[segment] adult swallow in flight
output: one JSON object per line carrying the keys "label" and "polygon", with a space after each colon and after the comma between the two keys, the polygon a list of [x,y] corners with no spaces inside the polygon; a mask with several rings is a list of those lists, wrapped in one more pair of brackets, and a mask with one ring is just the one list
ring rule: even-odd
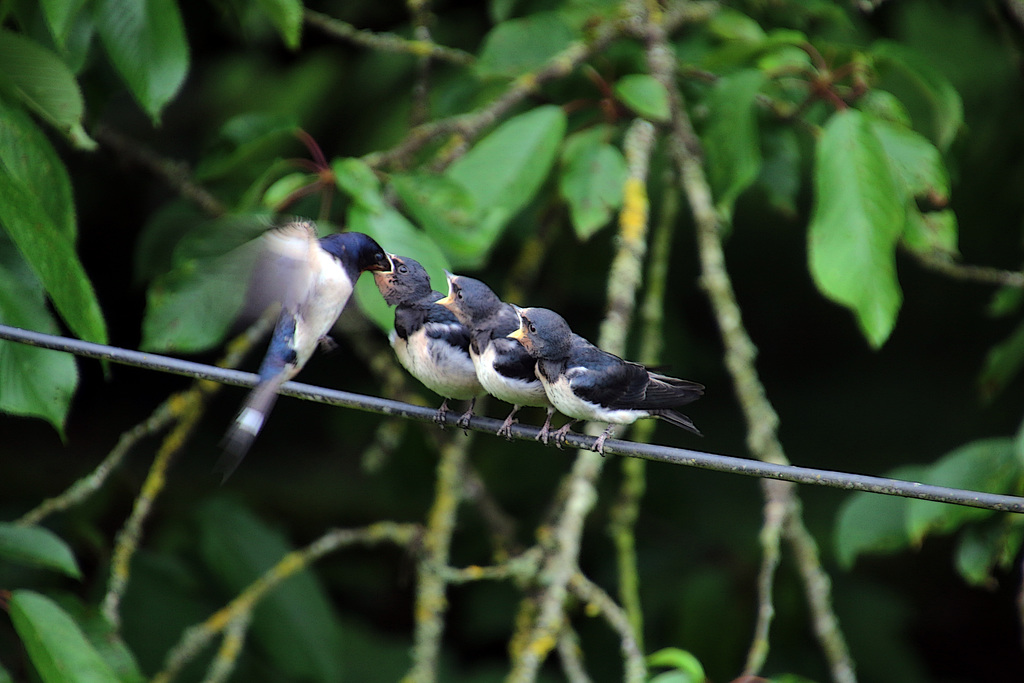
{"label": "adult swallow in flight", "polygon": [[520,326],[508,336],[519,341],[537,361],[537,374],[553,407],[573,419],[554,433],[553,437],[558,444],[563,443],[570,428],[576,421],[587,420],[609,423],[595,444],[595,450],[603,454],[604,443],[615,424],[633,424],[637,419],[651,417],[658,418],[699,435],[699,431],[691,420],[673,408],[692,403],[704,394],[704,386],[698,383],[657,374],[640,364],[626,361],[597,347],[582,337],[573,333],[563,318],[553,311],[541,308],[518,309]]}
{"label": "adult swallow in flight", "polygon": [[420,263],[410,258],[388,253],[392,269],[373,272],[374,279],[386,303],[396,306],[393,330],[389,334],[389,340],[401,365],[423,384],[444,399],[435,417],[435,422],[443,426],[447,412],[449,399],[470,400],[469,409],[459,418],[458,425],[466,427],[472,414],[476,397],[484,391],[477,378],[477,374],[469,352],[470,332],[450,310],[436,303],[442,295],[431,287],[429,275]]}
{"label": "adult swallow in flight", "polygon": [[519,342],[506,336],[518,328],[519,322],[515,307],[500,300],[495,293],[481,281],[448,273],[448,295],[436,302],[450,310],[470,330],[470,352],[479,382],[486,392],[503,401],[513,404],[513,409],[496,433],[510,438],[515,416],[522,406],[546,407],[547,416],[538,439],[546,443],[553,409],[535,372],[536,362]]}
{"label": "adult swallow in flight", "polygon": [[264,234],[260,270],[253,275],[260,286],[275,290],[281,303],[281,311],[267,351],[258,372],[259,382],[250,393],[224,439],[225,450],[215,469],[227,479],[240,463],[264,424],[275,402],[280,385],[295,376],[307,362],[318,344],[331,345],[328,334],[348,302],[360,272],[387,270],[390,266],[386,252],[369,236],[356,232],[348,232],[317,238],[315,226],[307,221],[296,221]]}

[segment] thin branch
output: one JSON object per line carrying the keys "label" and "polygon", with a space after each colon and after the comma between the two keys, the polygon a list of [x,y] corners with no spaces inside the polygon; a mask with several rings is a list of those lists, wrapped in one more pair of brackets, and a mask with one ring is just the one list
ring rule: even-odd
{"label": "thin branch", "polygon": [[[596,485],[605,461],[590,452],[580,451],[564,488],[567,496],[554,531],[554,551],[548,556],[542,573],[546,580],[541,594],[536,598],[537,612],[523,640],[518,633],[514,640],[523,642],[516,652],[508,682],[533,681],[565,623],[564,600],[578,560],[584,522],[596,500]],[[609,269],[607,314],[602,322],[598,346],[618,355],[625,355],[626,338],[635,305],[636,293],[642,279],[643,261],[647,246],[648,210],[646,180],[654,138],[653,125],[638,119],[628,130],[624,146],[629,173],[625,185],[623,206],[619,216],[618,248]],[[630,681],[643,681],[646,673],[642,657],[639,672],[627,669]],[[586,434],[600,434],[602,429],[598,424],[587,423]]]}
{"label": "thin branch", "polygon": [[[647,460],[723,472],[854,491],[860,491],[954,504],[1003,512],[1024,513],[1024,497],[965,490],[873,476],[770,463],[751,459],[609,438],[605,445],[605,454],[639,458]],[[259,381],[256,374],[26,330],[0,324],[0,339],[18,342],[126,365],[176,374],[238,387],[252,388]],[[434,421],[435,409],[377,397],[368,396],[295,382],[285,382],[280,390],[283,395],[366,412],[424,422]],[[475,415],[469,422],[468,429],[496,435],[502,421]],[[536,442],[539,428],[515,423],[511,429],[512,439]],[[566,443],[572,448],[593,450],[595,437],[569,432]],[[446,425],[456,426],[460,416],[448,414]]]}
{"label": "thin branch", "polygon": [[[725,347],[725,361],[747,421],[747,440],[750,451],[765,462],[783,466],[789,464],[777,434],[778,417],[759,378],[755,364],[756,348],[744,327],[740,310],[725,263],[721,234],[721,219],[715,209],[710,187],[703,168],[701,147],[685,108],[681,92],[675,85],[675,59],[664,30],[656,21],[648,23],[648,63],[651,72],[669,92],[671,115],[670,151],[679,170],[681,186],[688,199],[696,227],[699,254],[702,266],[702,281],[717,319]],[[763,548],[758,617],[753,641],[744,673],[751,675],[760,672],[768,653],[768,633],[774,614],[772,587],[780,555],[779,546],[784,529],[788,530],[787,539],[794,547],[817,634],[836,683],[853,683],[856,679],[848,649],[832,609],[829,580],[819,562],[816,543],[803,525],[795,486],[764,479],[762,486],[765,498],[764,521],[760,537]]]}
{"label": "thin branch", "polygon": [[906,249],[922,266],[955,279],[1016,288],[1024,288],[1024,272],[1004,270],[992,267],[963,264],[956,262],[947,254],[941,252],[923,253],[916,250]]}
{"label": "thin branch", "polygon": [[588,615],[593,616],[600,615],[619,636],[625,667],[624,681],[641,682],[646,680],[647,671],[643,653],[629,615],[600,587],[579,571],[571,578],[570,589],[575,596],[587,603],[586,610]]}
{"label": "thin branch", "polygon": [[205,213],[212,216],[220,216],[226,214],[229,208],[195,181],[187,164],[171,160],[162,156],[135,140],[129,138],[107,125],[101,124],[91,133],[97,141],[114,152],[123,160],[139,165],[159,177],[184,198],[194,203]]}
{"label": "thin branch", "polygon": [[381,51],[407,54],[417,57],[424,57],[463,66],[471,65],[475,60],[475,56],[462,50],[440,45],[427,40],[410,40],[391,33],[376,33],[356,27],[348,23],[307,8],[304,13],[304,19],[306,23],[323,31],[332,37],[348,41],[359,46]]}
{"label": "thin branch", "polygon": [[487,106],[477,111],[423,124],[412,129],[401,143],[389,150],[366,155],[363,160],[374,169],[395,164],[402,167],[412,155],[428,144],[446,135],[457,135],[456,144],[447,145],[445,153],[430,166],[431,172],[439,172],[459,157],[482,132],[492,126],[546,82],[568,75],[593,55],[604,49],[626,29],[626,23],[620,20],[606,21],[593,31],[594,38],[588,43],[581,41],[574,42],[539,69],[517,77],[504,92]]}
{"label": "thin branch", "polygon": [[450,438],[440,450],[434,499],[422,539],[423,553],[417,564],[418,578],[415,611],[415,625],[412,667],[403,680],[418,683],[431,683],[436,680],[448,604],[444,571],[448,567],[451,543],[455,528],[458,507],[461,497],[461,478],[475,434],[470,434],[468,439]]}
{"label": "thin branch", "polygon": [[422,528],[415,524],[388,522],[378,522],[359,529],[337,529],[329,531],[304,548],[287,554],[224,607],[213,614],[203,622],[185,630],[177,645],[169,651],[164,670],[153,677],[152,683],[167,683],[175,678],[181,670],[208,646],[213,639],[252,612],[264,597],[285,580],[327,554],[339,549],[358,544],[373,545],[388,542],[404,547],[410,547],[420,536]]}
{"label": "thin branch", "polygon": [[[101,612],[116,629],[120,626],[120,602],[128,583],[131,563],[141,541],[143,526],[165,484],[168,468],[187,441],[202,415],[206,403],[223,387],[220,383],[195,381],[189,389],[171,396],[166,403],[176,423],[162,442],[128,518],[117,534],[112,555],[108,588],[101,605]],[[227,353],[219,363],[220,367],[238,365],[257,342],[270,330],[274,316],[269,311],[229,344]]]}
{"label": "thin branch", "polygon": [[567,683],[592,683],[592,679],[586,671],[583,660],[583,654],[578,635],[570,624],[566,624],[558,638],[557,649]]}

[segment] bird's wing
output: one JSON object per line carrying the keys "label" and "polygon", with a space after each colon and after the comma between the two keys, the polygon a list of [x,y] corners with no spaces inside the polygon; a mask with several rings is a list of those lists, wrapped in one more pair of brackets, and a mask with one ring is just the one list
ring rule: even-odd
{"label": "bird's wing", "polygon": [[581,398],[614,409],[659,409],[684,405],[698,399],[703,393],[703,386],[696,383],[651,373],[642,365],[624,360],[600,349],[581,339],[573,341],[573,350],[569,370],[572,388]]}
{"label": "bird's wing", "polygon": [[640,408],[649,379],[648,373],[642,366],[624,361],[613,355],[594,348],[592,352],[573,354],[566,371],[570,379],[570,385],[574,392],[584,400],[609,408],[618,409]]}
{"label": "bird's wing", "polygon": [[498,373],[507,378],[531,382],[537,381],[535,368],[536,362],[519,342],[503,337],[497,337],[489,341],[495,350],[494,368]]}
{"label": "bird's wing", "polygon": [[294,310],[300,301],[304,300],[311,285],[311,264],[314,263],[312,250],[318,248],[317,235],[310,224],[298,222],[265,232],[252,247],[255,254],[246,300],[246,311],[258,316],[271,305],[279,304],[285,309]]}

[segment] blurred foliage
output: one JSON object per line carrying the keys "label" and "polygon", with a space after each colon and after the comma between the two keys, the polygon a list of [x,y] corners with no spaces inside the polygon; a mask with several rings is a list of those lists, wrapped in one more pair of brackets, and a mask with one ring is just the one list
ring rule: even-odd
{"label": "blurred foliage", "polygon": [[[525,304],[555,307],[586,337],[596,338],[627,175],[622,135],[635,116],[665,126],[674,96],[649,71],[635,25],[647,9],[656,20],[677,21],[670,36],[677,85],[697,129],[716,210],[727,225],[729,266],[791,459],[801,464],[1001,493],[1024,494],[1022,262],[1022,18],[1016,2],[953,3],[936,0],[623,3],[606,0],[491,0],[485,3],[115,0],[8,0],[0,12],[0,323],[132,348],[206,356],[237,331],[244,279],[226,253],[289,214],[315,218],[324,232],[353,228],[424,264],[437,287],[446,268],[471,273]],[[424,524],[433,503],[437,436],[354,412],[283,401],[243,470],[223,492],[209,472],[236,396],[217,403],[178,454],[133,558],[116,625],[101,608],[122,523],[146,493],[149,440],[85,501],[39,524],[0,523],[0,680],[137,681],[164,670],[175,645],[293,552],[333,527],[356,528],[382,520]],[[836,611],[863,681],[993,680],[1024,669],[1018,609],[1024,527],[1019,516],[867,494],[802,490],[808,521],[834,580]],[[742,670],[755,610],[762,497],[748,479],[653,465],[634,532],[649,676],[658,681],[731,680]],[[410,635],[421,622],[412,588],[424,548],[383,543],[342,550],[286,578],[223,638],[179,670],[179,679],[391,681],[408,672]],[[92,471],[125,433],[185,384],[178,378],[75,361],[65,355],[0,341],[0,514],[11,521]],[[659,443],[744,454],[743,420],[732,400],[716,329],[698,285],[692,221],[683,207],[675,221],[664,328],[665,365],[710,387],[692,413],[706,440],[659,429]],[[478,435],[468,459],[493,504],[513,521],[508,547],[494,545],[494,519],[467,502],[452,539],[452,567],[491,566],[547,529],[566,459],[555,451]],[[521,588],[514,580],[450,584],[438,681],[493,681],[505,676]],[[300,380],[364,393],[383,394],[380,363],[392,314],[366,277],[342,323],[342,349],[312,361]],[[785,559],[775,589],[776,614],[766,672],[778,681],[825,680],[829,671],[810,635],[799,572]],[[578,595],[566,603],[584,660],[595,681],[623,678],[618,636]],[[607,471],[578,558],[585,575],[614,595],[617,563],[605,529],[622,477]],[[679,192],[663,136],[651,158],[647,195],[654,223]],[[399,398],[434,402],[401,378],[388,385]],[[540,679],[564,679],[553,661]]]}

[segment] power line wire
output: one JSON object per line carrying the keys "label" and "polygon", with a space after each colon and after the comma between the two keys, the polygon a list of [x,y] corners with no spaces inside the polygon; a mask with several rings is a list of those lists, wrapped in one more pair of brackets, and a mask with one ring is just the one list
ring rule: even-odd
{"label": "power line wire", "polygon": [[[788,465],[779,465],[750,459],[679,448],[610,439],[605,444],[605,453],[743,475],[783,480],[798,483],[912,498],[1007,512],[1024,513],[1024,497],[957,489],[889,478]],[[156,370],[243,387],[255,386],[258,375],[155,354],[130,350],[0,325],[0,339],[141,368]],[[383,398],[368,396],[295,382],[287,382],[280,387],[283,395],[395,417],[431,422],[437,413],[434,409]],[[469,429],[496,434],[501,421],[476,415],[469,422]],[[517,423],[512,428],[512,437],[521,440],[535,440],[539,432],[538,428]],[[572,447],[592,449],[597,438],[571,432],[565,442]],[[448,415],[447,422],[454,426],[458,416]]]}

